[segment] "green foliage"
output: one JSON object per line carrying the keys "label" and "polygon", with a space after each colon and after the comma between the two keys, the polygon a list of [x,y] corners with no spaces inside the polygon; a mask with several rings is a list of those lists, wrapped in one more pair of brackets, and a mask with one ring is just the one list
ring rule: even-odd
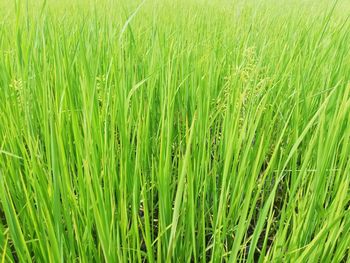
{"label": "green foliage", "polygon": [[350,48],[349,6],[346,1],[289,1],[266,0],[256,1],[156,0],[134,1],[115,0],[89,1],[1,1],[0,9],[0,262],[314,262],[346,262],[350,260]]}

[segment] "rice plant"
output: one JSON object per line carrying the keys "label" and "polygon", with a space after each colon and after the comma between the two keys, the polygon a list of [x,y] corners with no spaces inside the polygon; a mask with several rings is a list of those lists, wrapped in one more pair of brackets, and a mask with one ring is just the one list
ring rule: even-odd
{"label": "rice plant", "polygon": [[132,0],[60,0],[1,0],[0,8],[0,262],[350,262],[350,4],[345,0],[247,0]]}

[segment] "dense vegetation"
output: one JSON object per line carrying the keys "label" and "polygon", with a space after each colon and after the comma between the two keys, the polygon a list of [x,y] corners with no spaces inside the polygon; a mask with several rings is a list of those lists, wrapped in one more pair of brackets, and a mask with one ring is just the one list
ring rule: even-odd
{"label": "dense vegetation", "polygon": [[155,262],[350,262],[350,37],[349,4],[345,1],[288,0],[224,1],[189,0],[101,1],[66,1],[2,0],[0,5],[0,256],[3,262]]}

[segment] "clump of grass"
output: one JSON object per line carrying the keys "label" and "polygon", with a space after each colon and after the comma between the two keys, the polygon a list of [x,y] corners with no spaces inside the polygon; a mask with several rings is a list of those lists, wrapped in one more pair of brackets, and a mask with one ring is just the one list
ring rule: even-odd
{"label": "clump of grass", "polygon": [[0,254],[2,262],[54,262],[58,261],[135,262],[346,262],[350,260],[350,193],[349,189],[350,161],[350,59],[348,49],[350,34],[346,1],[254,1],[144,1],[29,1],[0,2],[0,190]]}

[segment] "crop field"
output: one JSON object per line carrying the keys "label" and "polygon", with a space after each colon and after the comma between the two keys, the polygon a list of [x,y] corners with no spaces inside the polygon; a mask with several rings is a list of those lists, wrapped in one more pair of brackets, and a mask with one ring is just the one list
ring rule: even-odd
{"label": "crop field", "polygon": [[350,262],[350,2],[345,0],[74,0],[0,0],[0,262],[312,262]]}

